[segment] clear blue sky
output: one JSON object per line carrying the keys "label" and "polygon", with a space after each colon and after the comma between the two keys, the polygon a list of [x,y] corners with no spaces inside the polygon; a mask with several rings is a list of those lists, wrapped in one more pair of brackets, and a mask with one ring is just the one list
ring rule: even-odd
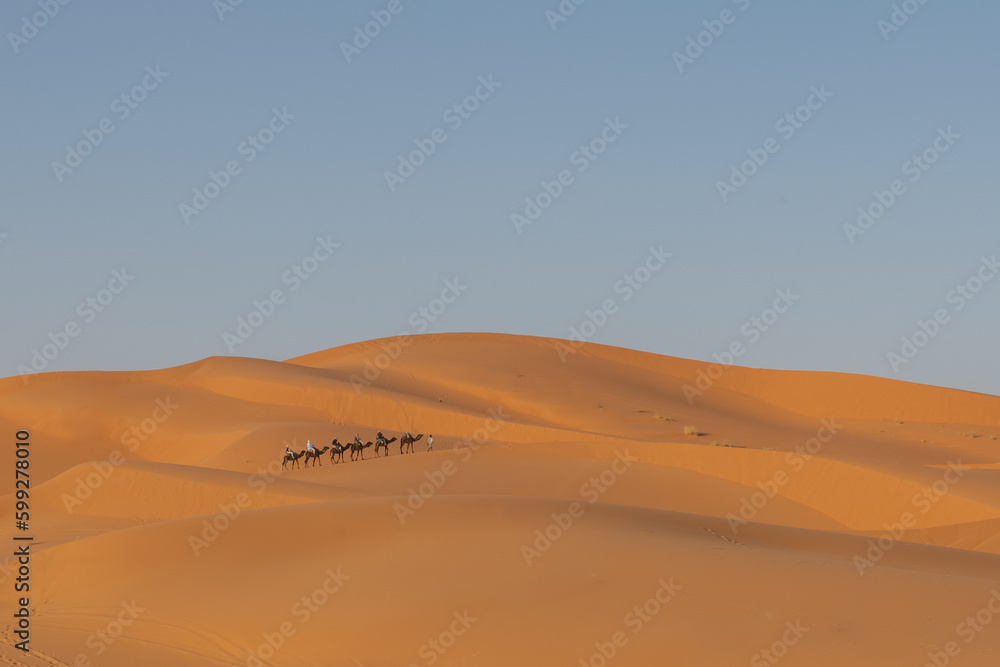
{"label": "clear blue sky", "polygon": [[[228,354],[279,359],[400,332],[494,331],[568,338],[588,315],[613,299],[614,312],[587,340],[706,361],[735,342],[745,343],[738,363],[755,367],[842,370],[999,394],[1000,279],[986,282],[971,301],[948,293],[980,272],[981,257],[999,253],[995,157],[1000,153],[996,46],[1000,4],[979,0],[906,4],[919,9],[894,31],[892,2],[587,0],[562,22],[545,11],[558,12],[559,2],[244,2],[221,15],[222,2],[9,2],[0,10],[0,375],[12,375],[69,325],[76,334],[53,356],[46,370],[147,369]],[[275,288],[286,298],[244,343],[227,345],[224,336]],[[518,231],[511,219],[565,170],[568,185],[532,224]],[[446,138],[413,174],[389,188],[386,175],[420,141]],[[893,205],[850,244],[844,228],[899,180]],[[652,246],[672,255],[628,301],[620,280],[644,264]],[[934,337],[895,370],[888,354],[944,310]],[[298,288],[290,270],[313,253],[319,236],[341,245]],[[181,211],[231,160],[238,172],[196,216]],[[105,122],[115,126],[72,171],[53,165]],[[751,152],[768,160],[724,201],[719,185]],[[454,280],[467,287],[433,322],[420,309]],[[752,322],[789,288],[799,299],[764,332]],[[392,20],[347,60],[343,49],[375,16]],[[275,110],[295,117],[276,120],[262,151],[242,142],[268,128]],[[594,160],[576,152],[603,133],[614,140]],[[101,293],[118,270],[135,276],[119,294]],[[707,45],[678,68],[689,38]],[[776,122],[792,113],[809,118],[791,129]],[[933,166],[906,163],[929,148]],[[109,300],[99,313],[87,298]]]}

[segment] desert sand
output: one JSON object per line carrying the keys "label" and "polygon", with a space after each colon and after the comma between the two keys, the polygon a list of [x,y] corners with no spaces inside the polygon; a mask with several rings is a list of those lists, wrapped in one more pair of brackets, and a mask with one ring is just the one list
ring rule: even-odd
{"label": "desert sand", "polygon": [[[1000,397],[862,376],[725,367],[592,344],[496,334],[442,334],[364,342],[281,362],[227,357],[149,372],[69,372],[0,379],[0,431],[5,439],[0,497],[0,537],[5,555],[14,552],[14,433],[26,429],[31,441],[31,653],[16,650],[17,564],[9,555],[0,564],[0,665],[277,665],[456,666],[496,665],[879,666],[996,667],[1000,660]],[[389,437],[423,433],[412,453],[364,451],[364,459],[333,464],[327,451],[315,466],[281,469],[283,449],[373,439],[380,428]]]}

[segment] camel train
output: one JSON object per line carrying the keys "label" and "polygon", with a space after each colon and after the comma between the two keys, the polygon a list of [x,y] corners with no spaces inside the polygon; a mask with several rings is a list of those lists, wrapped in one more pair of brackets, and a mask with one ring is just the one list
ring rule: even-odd
{"label": "camel train", "polygon": [[[286,445],[282,463],[283,469],[291,463],[291,468],[306,467],[311,463],[314,468],[318,462],[322,467],[322,456],[329,450],[331,463],[336,464],[344,461],[344,454],[350,449],[350,460],[364,459],[365,450],[374,444],[376,457],[380,456],[380,450],[384,449],[385,455],[389,455],[388,445],[398,440],[394,437],[387,439],[380,430],[374,443],[370,441],[363,443],[356,434],[354,441],[344,444],[334,437],[330,445],[318,449],[309,447],[298,452],[293,451]],[[400,454],[414,451],[414,444],[423,438],[423,434],[414,435],[408,432],[399,438]]]}

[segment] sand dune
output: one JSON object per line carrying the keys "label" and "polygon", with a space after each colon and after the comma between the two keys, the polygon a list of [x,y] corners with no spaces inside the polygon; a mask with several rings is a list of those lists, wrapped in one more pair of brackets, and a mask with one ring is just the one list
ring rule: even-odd
{"label": "sand dune", "polygon": [[[939,652],[960,665],[1000,665],[1000,635],[984,621],[1000,604],[1000,398],[861,376],[723,367],[590,344],[574,349],[564,341],[490,334],[451,334],[367,341],[281,362],[217,357],[175,368],[139,373],[58,373],[0,380],[0,425],[7,434],[26,428],[32,436],[32,654],[17,652],[11,622],[3,627],[0,665],[432,665],[557,664],[816,665],[923,665]],[[412,454],[401,455],[397,440],[381,458],[369,447],[360,461],[281,469],[282,450],[374,437],[378,429],[395,438],[408,431],[424,434]],[[0,482],[0,537],[10,544],[14,516],[13,479]],[[0,605],[15,608],[10,563],[1,570]],[[981,612],[978,631],[964,620]]]}

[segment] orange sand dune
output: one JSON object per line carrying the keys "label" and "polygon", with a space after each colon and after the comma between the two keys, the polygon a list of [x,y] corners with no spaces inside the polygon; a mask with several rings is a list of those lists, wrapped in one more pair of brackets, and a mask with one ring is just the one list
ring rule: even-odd
{"label": "orange sand dune", "polygon": [[[0,380],[0,425],[10,441],[19,429],[31,433],[31,653],[15,649],[16,563],[0,562],[0,603],[6,619],[0,639],[0,665],[501,665],[514,660],[537,665],[854,665],[999,665],[1000,589],[1000,405],[997,397],[847,374],[773,371],[718,366],[590,344],[494,334],[448,334],[369,341],[280,362],[217,357],[175,368],[136,373],[56,373]],[[390,437],[422,433],[411,454],[390,443],[388,457],[368,447],[362,460],[334,464],[327,451],[314,466],[281,468],[282,451],[373,437],[380,428]],[[14,480],[7,474],[0,485],[0,538],[10,545],[14,530]]]}

